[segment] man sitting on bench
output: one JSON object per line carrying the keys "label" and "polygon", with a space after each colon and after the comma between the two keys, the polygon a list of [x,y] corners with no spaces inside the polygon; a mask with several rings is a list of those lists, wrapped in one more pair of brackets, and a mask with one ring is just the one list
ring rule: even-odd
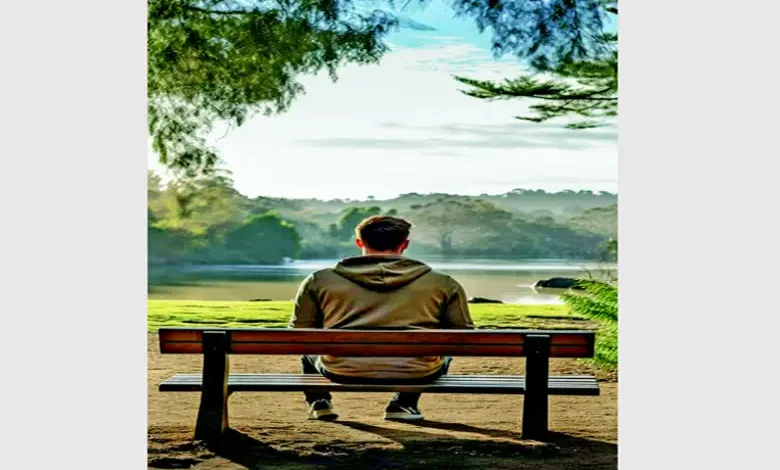
{"label": "man sitting on bench", "polygon": [[[410,223],[402,219],[386,216],[374,216],[363,220],[356,228],[356,243],[363,255],[344,259],[333,268],[324,269],[311,274],[302,282],[296,296],[293,314],[289,326],[294,328],[357,329],[474,329],[463,287],[451,277],[434,271],[424,263],[402,256],[409,244]],[[302,357],[303,374],[320,374],[337,383],[386,383],[410,385],[430,383],[447,373],[451,358],[435,357],[401,358],[367,357],[336,357],[324,355]],[[384,419],[409,421],[424,419],[417,405],[421,394],[400,392],[393,395],[385,410]],[[337,416],[332,407],[330,392],[306,392],[309,419],[334,420]]]}

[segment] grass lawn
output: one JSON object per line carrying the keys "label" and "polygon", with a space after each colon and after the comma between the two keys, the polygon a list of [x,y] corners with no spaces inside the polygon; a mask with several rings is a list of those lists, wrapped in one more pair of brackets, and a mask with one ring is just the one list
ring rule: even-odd
{"label": "grass lawn", "polygon": [[[204,326],[225,327],[286,327],[292,310],[292,301],[251,302],[197,301],[151,300],[148,303],[148,327],[151,332],[161,327],[189,326],[194,327]],[[475,304],[470,306],[472,317],[479,328],[555,328],[590,329],[596,326],[583,317],[570,314],[568,306],[556,305],[517,305],[495,304]]]}

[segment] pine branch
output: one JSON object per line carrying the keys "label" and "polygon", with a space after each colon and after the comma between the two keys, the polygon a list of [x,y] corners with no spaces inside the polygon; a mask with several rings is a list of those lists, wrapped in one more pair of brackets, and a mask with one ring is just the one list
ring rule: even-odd
{"label": "pine branch", "polygon": [[[568,115],[575,115],[587,117],[608,117],[615,116],[617,112],[617,79],[616,56],[599,61],[576,62],[559,66],[556,70],[550,73],[557,77],[553,79],[542,79],[535,76],[524,76],[499,82],[472,79],[456,75],[455,80],[471,87],[460,91],[468,96],[487,100],[510,99],[527,99],[548,102],[533,104],[529,108],[537,114],[533,116],[518,116],[519,119],[537,123]],[[597,123],[587,122],[566,126],[570,129],[585,129],[601,126]]]}

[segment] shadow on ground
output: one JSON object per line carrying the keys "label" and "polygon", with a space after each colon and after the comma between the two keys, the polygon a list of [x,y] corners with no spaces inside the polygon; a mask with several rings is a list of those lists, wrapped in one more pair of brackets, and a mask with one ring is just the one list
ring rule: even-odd
{"label": "shadow on ground", "polygon": [[[238,468],[298,470],[324,468],[357,470],[362,469],[515,469],[559,470],[575,468],[580,469],[617,469],[617,444],[556,433],[551,433],[547,443],[521,440],[519,433],[478,427],[462,424],[427,421],[392,428],[351,421],[340,421],[331,424],[375,435],[396,445],[380,447],[336,440],[312,445],[305,449],[278,449],[260,441],[266,433],[261,429],[244,428],[227,430],[220,444],[208,446],[195,442],[179,442],[176,446],[150,451],[148,468]],[[460,437],[438,433],[437,430],[478,435],[473,437]]]}

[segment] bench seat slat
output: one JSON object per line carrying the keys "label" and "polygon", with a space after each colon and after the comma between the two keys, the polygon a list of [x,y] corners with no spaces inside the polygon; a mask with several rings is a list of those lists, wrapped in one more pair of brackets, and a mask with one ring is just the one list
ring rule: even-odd
{"label": "bench seat slat", "polygon": [[[344,392],[384,392],[403,391],[433,393],[515,394],[525,394],[525,376],[453,375],[444,377],[431,384],[423,385],[338,384],[318,375],[310,374],[230,374],[228,381],[228,392],[284,392],[321,391]],[[599,395],[599,386],[594,376],[550,376],[548,383],[548,394],[553,395]],[[159,390],[163,392],[201,392],[201,374],[177,374],[160,384]]]}

